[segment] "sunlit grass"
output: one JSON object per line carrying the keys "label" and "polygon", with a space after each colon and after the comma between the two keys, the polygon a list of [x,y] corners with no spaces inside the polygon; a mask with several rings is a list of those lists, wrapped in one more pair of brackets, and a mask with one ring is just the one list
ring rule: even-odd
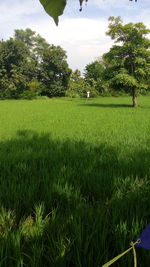
{"label": "sunlit grass", "polygon": [[[0,101],[0,223],[0,266],[29,266],[33,267],[46,266],[67,267],[65,266],[87,267],[100,266],[117,254],[129,247],[130,240],[135,240],[150,220],[150,140],[149,136],[150,130],[150,97],[139,97],[139,108],[135,109],[131,107],[131,99],[127,97],[117,98],[77,99],[59,99],[28,101]],[[149,266],[149,252],[137,249],[139,266]],[[129,254],[115,266],[130,266],[133,256]]]}

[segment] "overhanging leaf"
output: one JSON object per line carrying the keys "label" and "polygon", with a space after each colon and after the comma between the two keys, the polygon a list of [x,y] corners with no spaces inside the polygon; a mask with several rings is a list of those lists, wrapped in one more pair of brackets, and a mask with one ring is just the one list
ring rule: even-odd
{"label": "overhanging leaf", "polygon": [[58,24],[58,17],[63,14],[64,9],[66,5],[66,0],[40,0],[40,1],[44,8],[47,13],[52,17],[53,17],[53,18],[55,22],[57,26]]}
{"label": "overhanging leaf", "polygon": [[[43,6],[46,12],[52,17],[53,17],[53,18],[55,22],[57,26],[58,24],[58,17],[63,14],[64,9],[66,5],[67,0],[39,0],[40,2]],[[79,0],[80,6],[80,11],[82,11],[82,5],[84,1],[87,2],[89,1],[87,0]],[[134,1],[137,2],[137,0]],[[129,0],[131,1],[133,0]]]}

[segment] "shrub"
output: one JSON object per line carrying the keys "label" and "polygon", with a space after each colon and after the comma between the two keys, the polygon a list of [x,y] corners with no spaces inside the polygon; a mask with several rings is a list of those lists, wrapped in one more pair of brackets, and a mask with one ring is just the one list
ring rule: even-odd
{"label": "shrub", "polygon": [[42,88],[42,84],[36,79],[32,79],[28,84],[28,89],[23,92],[20,96],[22,96],[20,97],[24,99],[28,99],[30,100],[35,98],[40,95]]}
{"label": "shrub", "polygon": [[93,97],[99,96],[98,95],[98,91],[93,87],[88,84],[90,83],[88,83],[82,78],[81,78],[77,81],[70,81],[69,88],[66,95],[70,97],[86,97],[87,95],[87,91],[90,91],[90,96]]}

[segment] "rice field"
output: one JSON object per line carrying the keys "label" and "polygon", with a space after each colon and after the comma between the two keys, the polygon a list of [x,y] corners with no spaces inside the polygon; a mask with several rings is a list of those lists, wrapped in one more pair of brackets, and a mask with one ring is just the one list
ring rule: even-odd
{"label": "rice field", "polygon": [[[131,241],[135,241],[141,232],[150,221],[150,96],[138,97],[139,108],[135,109],[131,107],[131,97],[124,97],[85,99],[70,99],[65,98],[45,100],[14,100],[0,101],[0,267],[39,267],[43,266],[62,267],[96,267],[101,266],[112,258],[128,248]],[[138,267],[148,267],[150,262],[150,252],[141,248],[137,248]],[[129,253],[113,265],[115,266],[128,267],[133,265],[133,254]]]}

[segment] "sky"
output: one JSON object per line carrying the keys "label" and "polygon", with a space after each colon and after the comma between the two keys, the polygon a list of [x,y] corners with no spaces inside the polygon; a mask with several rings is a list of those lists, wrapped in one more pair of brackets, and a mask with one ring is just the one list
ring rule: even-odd
{"label": "sky", "polygon": [[137,0],[137,2],[126,0],[88,0],[88,4],[83,4],[83,8],[82,12],[79,12],[79,0],[67,0],[67,6],[64,13],[59,20],[59,26],[56,26],[52,18],[46,13],[38,0],[5,0],[0,2],[0,39],[6,40],[13,36],[14,32],[14,29],[23,29],[30,28],[38,33],[47,40],[50,44],[59,45],[67,52],[67,58],[69,65],[73,70],[78,69],[83,73],[86,65],[101,57],[104,53],[108,51],[113,44],[112,40],[105,33],[108,28],[108,16],[121,16],[124,23],[133,22],[143,22],[150,29],[150,0]]}

